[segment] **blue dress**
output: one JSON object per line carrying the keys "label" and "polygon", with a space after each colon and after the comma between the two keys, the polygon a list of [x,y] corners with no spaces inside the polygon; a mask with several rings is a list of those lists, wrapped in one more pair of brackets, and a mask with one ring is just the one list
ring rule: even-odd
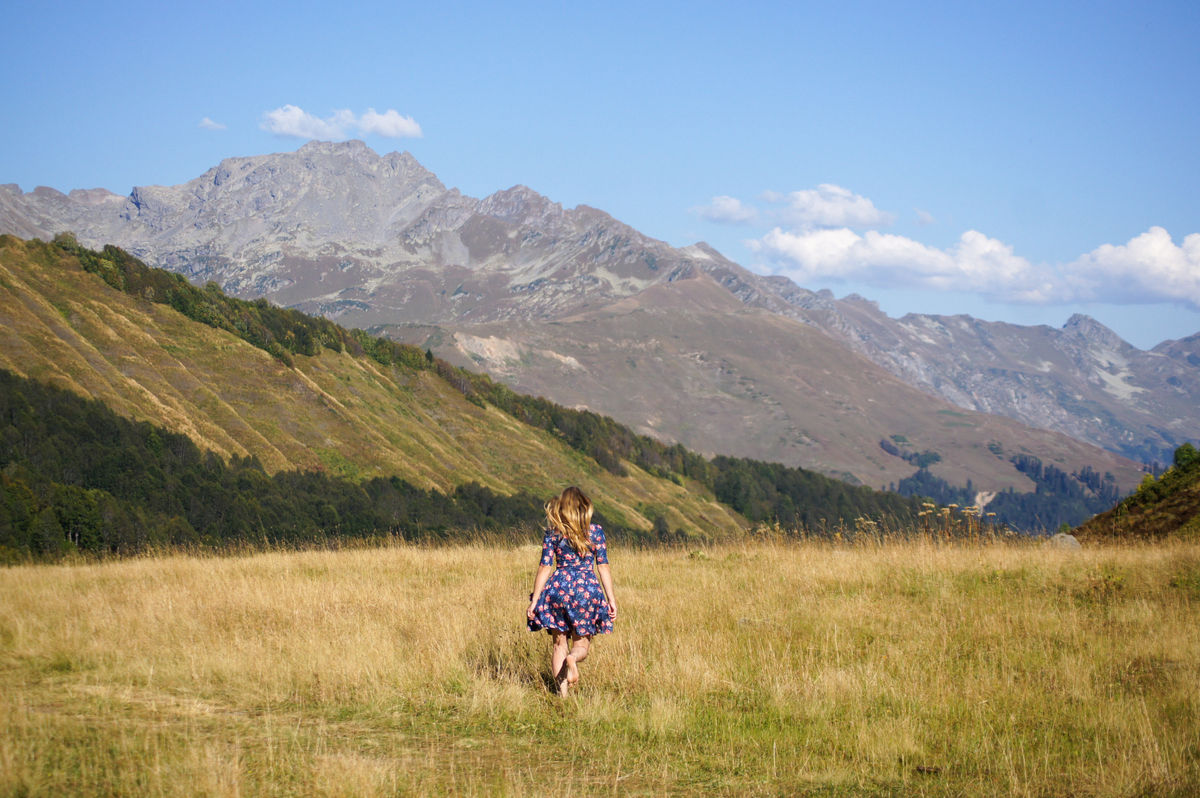
{"label": "blue dress", "polygon": [[545,533],[540,565],[554,565],[556,568],[536,602],[534,620],[527,620],[529,631],[552,630],[571,633],[583,637],[612,632],[613,624],[608,603],[593,566],[608,563],[606,540],[602,527],[592,524],[588,531],[593,550],[581,558],[565,537],[551,529]]}

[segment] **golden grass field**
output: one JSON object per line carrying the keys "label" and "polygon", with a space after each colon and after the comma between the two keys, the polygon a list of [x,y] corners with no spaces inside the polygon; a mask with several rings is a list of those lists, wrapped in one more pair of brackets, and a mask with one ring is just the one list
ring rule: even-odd
{"label": "golden grass field", "polygon": [[958,546],[917,543],[855,547],[755,542],[702,551],[611,549],[621,614],[615,634],[597,639],[578,690],[564,701],[548,692],[548,639],[525,631],[523,617],[538,547],[397,547],[218,557],[167,556],[89,564],[12,567],[0,570],[0,795],[593,795],[681,794],[782,795],[1195,795],[1200,793],[1200,544],[1059,550],[1035,544]]}

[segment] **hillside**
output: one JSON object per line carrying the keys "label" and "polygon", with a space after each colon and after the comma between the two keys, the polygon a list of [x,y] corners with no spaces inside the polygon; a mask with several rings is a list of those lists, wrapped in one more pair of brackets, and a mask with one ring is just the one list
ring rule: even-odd
{"label": "hillside", "polygon": [[[631,431],[604,415],[513,392],[484,376],[458,369],[424,351],[258,300],[252,303],[228,297],[212,284],[200,290],[172,272],[149,268],[119,249],[87,250],[66,235],[50,245],[4,238],[9,292],[3,368],[109,403],[121,415],[157,424],[234,463],[247,458],[267,475],[312,470],[334,481],[314,488],[347,509],[362,534],[382,524],[424,528],[487,515],[488,496],[547,495],[562,474],[589,474],[572,480],[605,491],[602,513],[627,529],[659,539],[728,536],[749,523],[777,522],[806,534],[823,534],[870,519],[886,520],[890,529],[903,529],[917,519],[918,502],[783,465],[723,455],[709,459],[677,445]],[[934,406],[875,374],[893,399],[878,408],[836,383],[836,361],[831,359],[822,384],[808,387],[837,397],[844,415],[857,416],[869,436],[876,414],[903,424],[926,415],[953,438],[975,437],[977,454],[993,467],[1036,481],[1036,494],[999,491],[989,517],[1020,530],[1037,530],[1077,521],[1106,506],[1117,485],[1090,466],[1042,460],[1035,451],[1003,449],[985,425],[1003,420],[981,416],[978,426],[965,414]],[[881,458],[922,470],[898,483],[902,496],[927,496],[963,507],[991,499],[972,492],[970,470],[965,490],[926,470],[940,459],[921,439],[895,433],[875,442]],[[414,498],[417,507],[441,507],[441,498],[470,487],[463,507],[401,515],[359,495],[351,484],[398,478],[429,499]],[[649,398],[674,400],[673,415],[714,398],[699,385],[672,385],[661,376],[646,383]],[[673,317],[675,346],[704,329],[705,317],[694,313]],[[323,516],[319,506],[297,510],[293,535],[308,536]],[[740,314],[761,330],[792,322],[745,310]],[[130,453],[94,453],[92,458],[156,459],[142,442]],[[705,282],[703,276],[660,287],[665,297]],[[743,379],[739,388],[753,404],[770,404],[771,396],[757,395]],[[226,473],[211,489],[225,494],[241,477]],[[814,443],[838,420],[816,419]],[[753,434],[753,407],[737,434]],[[60,473],[43,473],[38,479],[74,484]],[[146,505],[143,510],[171,514],[170,506]],[[213,530],[209,513],[190,518]],[[150,475],[176,467],[165,463],[150,468]],[[717,372],[737,374],[728,361]],[[781,397],[797,387],[784,381]],[[737,366],[755,362],[751,352]],[[777,360],[787,363],[786,345]]]}
{"label": "hillside", "polygon": [[[407,153],[377,154],[360,141],[338,143],[310,142],[295,152],[227,159],[184,185],[136,187],[127,197],[100,190],[60,192],[0,185],[0,232],[49,237],[70,229],[88,246],[118,245],[151,263],[180,272],[196,282],[214,280],[226,291],[336,318],[347,326],[432,324],[465,336],[498,337],[518,348],[525,343],[477,325],[551,324],[663,298],[660,288],[707,278],[729,307],[761,314],[787,340],[790,378],[815,384],[825,380],[825,371],[805,365],[809,356],[830,366],[843,393],[818,391],[804,396],[807,417],[723,398],[709,409],[711,424],[691,424],[686,435],[664,426],[658,432],[706,452],[734,451],[885,485],[900,469],[881,457],[877,442],[842,405],[844,392],[877,407],[894,400],[890,389],[900,381],[921,394],[907,404],[918,412],[931,394],[954,408],[1011,417],[1025,428],[996,442],[1018,453],[1033,439],[1056,453],[1038,455],[1047,462],[1079,463],[1046,429],[1141,462],[1163,460],[1182,441],[1200,439],[1200,371],[1194,364],[1194,341],[1168,342],[1148,353],[1135,349],[1093,320],[1078,316],[1060,330],[983,322],[967,317],[910,316],[892,320],[864,299],[807,290],[782,277],[756,275],[701,243],[679,249],[641,233],[593,207],[566,208],[521,185],[476,200],[446,186]],[[722,311],[706,318],[706,332],[693,346],[658,354],[681,383],[711,384],[713,364],[734,360],[758,341],[737,316]],[[961,486],[969,479],[988,491],[1023,481],[1010,470],[998,477],[972,438],[921,441],[915,444],[940,453],[944,476]],[[534,357],[514,384],[568,405],[578,402],[557,364]],[[587,404],[641,429],[660,408],[637,408],[626,414],[621,396],[594,397]],[[765,376],[742,370],[736,380],[750,393],[774,394],[769,365],[777,350],[773,339],[754,358],[768,367]],[[1096,456],[1086,463],[1131,489],[1138,479],[1133,463]],[[757,430],[728,448],[727,432],[744,424],[750,412]],[[576,348],[602,347],[578,324],[573,327]],[[819,418],[825,441],[810,447],[803,437]],[[666,324],[685,323],[693,308],[677,304]],[[503,379],[514,379],[486,359],[476,365]],[[454,358],[454,343],[435,353]]]}
{"label": "hillside", "polygon": [[881,441],[902,440],[910,451],[937,453],[933,474],[955,485],[973,484],[980,491],[1032,491],[1035,485],[1012,464],[1014,454],[1032,455],[1071,474],[1087,468],[1110,473],[1128,491],[1142,474],[1130,461],[1061,434],[1037,430],[1006,418],[966,410],[918,391],[870,361],[833,344],[820,330],[787,317],[743,305],[704,273],[652,287],[614,304],[551,321],[511,321],[461,325],[448,329],[396,326],[373,328],[399,340],[427,347],[453,362],[492,374],[521,392],[545,395],[566,406],[583,407],[617,418],[634,429],[709,454],[723,453],[809,468],[860,484],[885,489],[914,474],[915,465],[881,447]]}
{"label": "hillside", "polygon": [[100,277],[83,271],[77,258],[57,246],[2,236],[0,240],[0,368],[104,402],[121,416],[179,433],[223,458],[253,457],[267,474],[309,470],[354,480],[398,476],[418,487],[446,492],[471,482],[505,495],[524,491],[547,497],[571,482],[588,488],[606,516],[632,529],[649,529],[655,516],[699,535],[722,537],[739,534],[746,521],[702,488],[652,476],[630,463],[618,477],[547,431],[535,429],[492,407],[471,402],[434,371],[383,365],[369,357],[322,348],[313,356],[295,356],[292,367],[230,332],[194,322],[168,306],[113,290]]}
{"label": "hillside", "polygon": [[1147,475],[1137,491],[1117,504],[1114,508],[1092,518],[1074,530],[1073,534],[1081,540],[1159,540],[1171,536],[1194,540],[1200,537],[1200,452],[1190,444],[1185,444],[1175,451],[1172,466],[1157,478]]}
{"label": "hillside", "polygon": [[[597,496],[598,511],[620,536],[652,541],[739,538],[748,523],[777,522],[797,534],[828,535],[869,522],[881,531],[912,529],[921,503],[799,469],[726,456],[709,458],[631,431],[608,417],[516,393],[483,375],[456,368],[424,351],[261,301],[249,302],[227,296],[212,284],[199,289],[174,273],[149,267],[118,248],[90,251],[64,235],[49,244],[0,236],[1,352],[0,463],[6,496],[0,534],[16,550],[59,550],[51,542],[85,515],[87,537],[95,546],[111,539],[287,541],[397,533],[412,537],[540,524],[536,500],[573,481]],[[139,517],[155,532],[113,533],[139,527]]]}

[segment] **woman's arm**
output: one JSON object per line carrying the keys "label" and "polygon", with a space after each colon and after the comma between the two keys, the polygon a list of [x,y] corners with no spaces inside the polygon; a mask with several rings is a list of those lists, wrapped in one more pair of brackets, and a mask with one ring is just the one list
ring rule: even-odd
{"label": "woman's arm", "polygon": [[555,569],[554,565],[540,565],[535,576],[535,581],[530,603],[526,613],[528,619],[533,620],[535,616],[535,608],[538,600],[548,580]]}
{"label": "woman's arm", "polygon": [[596,563],[596,570],[606,596],[610,609],[610,614],[614,620],[617,614],[617,604],[614,593],[610,567],[608,563]]}

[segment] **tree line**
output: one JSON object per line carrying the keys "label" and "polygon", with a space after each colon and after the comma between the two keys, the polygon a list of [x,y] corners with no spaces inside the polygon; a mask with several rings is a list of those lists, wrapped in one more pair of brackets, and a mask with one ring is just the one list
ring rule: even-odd
{"label": "tree line", "polygon": [[[1020,454],[1009,458],[1014,467],[1035,482],[1035,491],[1031,493],[1017,493],[1011,488],[998,493],[986,506],[986,511],[993,514],[997,523],[1026,532],[1040,532],[1076,525],[1114,505],[1121,495],[1111,472],[1101,475],[1088,465],[1078,472],[1068,473],[1052,465],[1043,464],[1036,456]],[[904,496],[926,497],[940,504],[966,506],[975,504],[976,490],[969,479],[965,487],[955,486],[929,472],[927,468],[919,468],[913,475],[901,480],[897,486],[897,492]]]}
{"label": "tree line", "polygon": [[315,471],[267,474],[254,458],[223,458],[201,449],[189,438],[145,422],[133,422],[116,414],[104,404],[0,369],[0,562],[36,555],[51,556],[71,550],[101,554],[130,554],[154,546],[219,547],[237,543],[286,546],[393,535],[416,541],[443,540],[470,530],[519,537],[537,528],[543,520],[542,501],[529,493],[502,495],[476,483],[465,484],[448,493],[422,489],[400,478],[376,478],[359,484]]}

